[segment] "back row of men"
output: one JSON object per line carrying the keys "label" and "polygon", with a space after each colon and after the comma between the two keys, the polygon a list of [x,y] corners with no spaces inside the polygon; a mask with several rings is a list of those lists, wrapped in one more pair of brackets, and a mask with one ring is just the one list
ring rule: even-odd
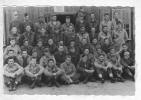
{"label": "back row of men", "polygon": [[[81,8],[76,17],[76,22],[75,26],[70,22],[70,18],[68,15],[66,18],[66,23],[62,25],[57,19],[55,15],[53,15],[52,20],[46,24],[43,17],[40,17],[39,22],[33,24],[29,19],[28,14],[25,14],[25,21],[20,25],[18,20],[14,20],[10,25],[9,45],[5,47],[4,52],[4,75],[5,83],[9,88],[9,90],[16,90],[17,86],[23,79],[25,83],[29,82],[31,88],[35,88],[35,85],[41,86],[41,81],[46,83],[48,86],[52,86],[54,83],[58,88],[62,84],[67,84],[78,83],[82,81],[85,83],[89,81],[95,81],[96,78],[101,80],[102,84],[106,79],[111,79],[111,82],[121,81],[124,82],[123,77],[127,76],[134,80],[134,75],[135,71],[134,64],[134,51],[130,47],[128,43],[128,36],[126,31],[123,27],[123,23],[118,17],[118,12],[114,12],[115,16],[113,21],[110,21],[109,14],[107,13],[104,14],[104,20],[100,24],[100,28],[99,28],[95,18],[95,13],[90,14],[90,20],[86,21],[86,14],[83,10],[83,8]],[[17,13],[15,13],[15,17],[17,18]]]}

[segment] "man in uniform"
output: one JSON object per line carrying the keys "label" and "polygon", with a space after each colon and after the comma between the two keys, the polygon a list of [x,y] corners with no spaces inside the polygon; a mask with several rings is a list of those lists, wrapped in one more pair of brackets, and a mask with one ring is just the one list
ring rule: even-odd
{"label": "man in uniform", "polygon": [[48,85],[50,88],[53,84],[57,86],[55,87],[60,87],[60,85],[58,81],[58,79],[62,74],[62,72],[60,68],[56,66],[55,61],[54,63],[54,59],[50,59],[49,58],[48,63],[44,71],[44,75],[45,75],[47,82],[48,80]]}
{"label": "man in uniform", "polygon": [[35,33],[31,30],[31,26],[30,25],[26,25],[25,27],[25,31],[21,36],[19,42],[20,42],[20,46],[23,45],[24,40],[27,39],[29,43],[29,45],[34,46],[35,46]]}
{"label": "man in uniform", "polygon": [[31,85],[30,86],[31,90],[32,89],[36,86],[35,85],[41,86],[41,82],[40,84],[42,74],[44,70],[44,68],[38,64],[37,63],[37,59],[32,57],[30,62],[28,66],[26,67],[25,68],[25,74],[28,81],[28,83],[29,81]]}
{"label": "man in uniform", "polygon": [[107,59],[106,59],[104,54],[100,54],[98,57],[98,59],[96,59],[94,63],[96,68],[96,72],[97,72],[99,79],[100,77],[101,83],[104,83],[105,81],[106,75],[107,73],[109,77],[111,81],[111,82],[115,82],[114,77],[113,79],[113,74],[111,70],[112,65],[111,65],[110,61],[109,63]]}
{"label": "man in uniform", "polygon": [[26,50],[22,50],[22,54],[18,56],[18,59],[22,67],[25,68],[29,63],[31,59],[31,58],[28,54]]}
{"label": "man in uniform", "polygon": [[84,52],[82,55],[78,64],[78,71],[80,74],[80,80],[82,80],[85,85],[88,81],[89,81],[93,79],[94,79],[93,76],[94,70],[95,72],[94,67],[94,59],[93,55],[88,51],[90,50],[86,48],[85,47]]}
{"label": "man in uniform", "polygon": [[76,69],[74,65],[71,61],[71,56],[67,55],[69,56],[66,56],[65,62],[63,62],[60,66],[60,67],[63,72],[63,74],[61,78],[66,84],[78,83],[79,81],[78,82],[79,75],[77,73]]}
{"label": "man in uniform", "polygon": [[135,70],[134,63],[135,63],[133,58],[130,56],[130,52],[126,51],[125,53],[124,51],[124,55],[121,59],[120,62],[123,67],[123,72],[124,72],[126,76],[128,76],[134,81],[135,80],[134,76],[135,74]]}
{"label": "man in uniform", "polygon": [[60,45],[58,48],[58,51],[54,54],[56,61],[57,66],[60,67],[60,64],[64,62],[67,54],[66,53],[63,46]]}
{"label": "man in uniform", "polygon": [[118,81],[123,82],[124,81],[122,77],[123,70],[122,69],[122,65],[120,63],[120,57],[118,53],[116,53],[115,48],[111,47],[110,51],[107,55],[107,57],[109,60],[109,61],[112,65],[113,73],[115,77],[117,80]]}
{"label": "man in uniform", "polygon": [[5,84],[9,87],[9,91],[13,91],[17,89],[17,85],[21,82],[21,79],[24,73],[24,70],[19,64],[15,63],[15,61],[13,57],[9,57],[8,59],[8,63],[5,65],[4,66],[4,78]]}

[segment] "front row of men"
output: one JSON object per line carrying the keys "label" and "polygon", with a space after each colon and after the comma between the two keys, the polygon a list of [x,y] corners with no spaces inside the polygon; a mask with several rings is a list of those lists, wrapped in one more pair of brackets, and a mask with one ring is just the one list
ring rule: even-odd
{"label": "front row of men", "polygon": [[[29,58],[29,62],[26,66],[18,64],[16,60],[16,57],[12,56],[9,56],[6,63],[4,67],[4,80],[5,84],[9,87],[9,91],[11,91],[16,90],[18,85],[24,82],[30,85],[30,88],[34,88],[36,86],[42,86],[43,84],[42,85],[43,82],[49,86],[50,87],[54,85],[59,88],[60,84],[62,84],[66,85],[73,84],[79,84],[77,83],[82,82],[85,84],[90,81],[93,82],[97,80],[98,79],[100,79],[101,83],[104,83],[105,79],[109,79],[112,83],[117,81],[122,82],[124,81],[123,76],[124,73],[134,81],[135,67],[133,66],[134,64],[130,56],[130,52],[126,51],[123,55],[123,58],[119,58],[118,54],[116,54],[114,48],[110,48],[110,53],[109,53],[106,58],[105,55],[101,53],[96,58],[88,51],[90,50],[86,48],[84,51],[83,55],[81,56],[79,61],[77,65],[74,65],[72,62],[73,58],[69,55],[68,54],[65,58],[65,62],[61,63],[60,65],[56,64],[55,58],[50,56],[46,61],[39,64],[37,62],[37,58],[33,56]],[[23,60],[28,57],[27,52],[26,50],[22,50]],[[43,63],[46,63],[45,66],[43,66]]]}

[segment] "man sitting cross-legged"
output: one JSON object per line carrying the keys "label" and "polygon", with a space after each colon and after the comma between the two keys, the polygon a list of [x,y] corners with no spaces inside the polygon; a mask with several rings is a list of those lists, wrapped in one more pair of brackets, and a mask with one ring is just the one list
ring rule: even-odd
{"label": "man sitting cross-legged", "polygon": [[113,81],[114,83],[113,74],[111,70],[111,66],[112,67],[111,63],[106,60],[108,59],[106,59],[104,54],[100,54],[102,55],[99,55],[98,59],[96,59],[95,63],[96,71],[98,75],[99,79],[100,77],[101,83],[104,83],[105,81],[105,76],[107,73],[109,77],[112,83]]}
{"label": "man sitting cross-legged", "polygon": [[37,59],[33,57],[32,56],[30,63],[29,64],[25,69],[25,73],[27,80],[31,83],[30,87],[32,90],[35,86],[36,85],[41,86],[41,82],[40,84],[42,74],[44,70],[44,68],[38,64],[36,63]]}
{"label": "man sitting cross-legged", "polygon": [[67,55],[64,64],[63,62],[60,66],[61,70],[62,68],[63,74],[61,78],[66,84],[70,84],[74,83],[75,84],[79,83],[79,80],[78,79],[80,75],[78,74],[77,74],[75,66],[71,61],[71,56]]}
{"label": "man sitting cross-legged", "polygon": [[62,74],[62,72],[60,68],[56,66],[54,59],[49,59],[48,61],[48,65],[45,67],[44,74],[46,78],[49,88],[50,87],[54,85],[56,85],[56,87],[60,87],[60,84],[58,83],[58,79]]}
{"label": "man sitting cross-legged", "polygon": [[9,57],[8,59],[8,63],[4,66],[4,78],[5,84],[9,87],[9,91],[13,91],[16,90],[17,86],[21,81],[21,79],[24,73],[24,70],[23,69],[19,64],[15,63],[15,59],[13,57]]}

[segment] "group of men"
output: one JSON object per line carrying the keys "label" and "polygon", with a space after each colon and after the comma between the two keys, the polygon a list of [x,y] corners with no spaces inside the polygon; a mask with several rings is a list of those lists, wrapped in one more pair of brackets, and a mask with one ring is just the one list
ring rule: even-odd
{"label": "group of men", "polygon": [[38,21],[34,23],[30,21],[28,13],[24,14],[24,21],[22,22],[18,20],[18,13],[14,11],[14,20],[10,24],[9,44],[4,48],[4,82],[10,91],[16,90],[18,85],[25,83],[29,84],[32,89],[36,86],[43,86],[42,82],[43,83],[50,87],[54,85],[58,87],[61,85],[77,84],[82,81],[85,85],[88,81],[94,82],[99,79],[103,84],[105,80],[109,80],[113,83],[114,82],[123,82],[127,78],[134,80],[135,69],[134,64],[134,50],[130,48],[130,44],[129,42],[127,33],[123,25],[122,20],[120,20],[118,16],[118,12],[114,12],[114,18],[111,22],[109,13],[105,13],[103,19],[99,24],[94,13],[92,12],[89,14],[85,12],[84,8],[80,8],[76,15],[75,20],[76,18],[75,25],[71,22],[71,20],[69,16],[66,17],[66,22],[63,24],[58,20],[56,15],[52,15],[52,16],[49,22],[45,22],[45,18],[42,16],[40,16]]}

